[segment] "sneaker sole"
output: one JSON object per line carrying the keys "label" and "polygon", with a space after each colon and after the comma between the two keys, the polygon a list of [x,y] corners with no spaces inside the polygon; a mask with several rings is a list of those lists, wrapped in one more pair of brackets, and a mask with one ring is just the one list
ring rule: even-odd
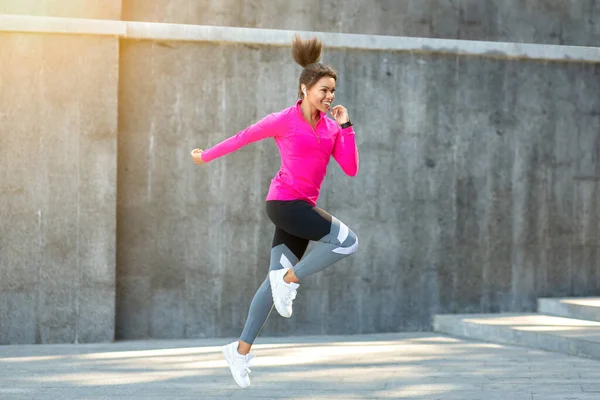
{"label": "sneaker sole", "polygon": [[269,273],[269,278],[271,289],[272,298],[276,309],[280,316],[284,317],[285,318],[289,318],[292,316],[292,312],[288,315],[284,313],[282,313],[280,309],[277,307],[277,303],[275,301],[275,296],[273,292],[274,282],[274,280],[276,276],[276,271],[273,271]]}
{"label": "sneaker sole", "polygon": [[233,358],[233,354],[231,349],[229,345],[227,346],[223,346],[222,348],[222,352],[227,363],[233,378],[237,385],[241,388],[247,388],[251,385],[249,383],[248,386],[245,386],[238,381],[231,367]]}

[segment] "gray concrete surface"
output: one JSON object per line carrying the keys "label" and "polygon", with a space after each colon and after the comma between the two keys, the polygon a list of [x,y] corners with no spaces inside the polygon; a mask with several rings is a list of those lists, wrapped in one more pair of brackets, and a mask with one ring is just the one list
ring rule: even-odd
{"label": "gray concrete surface", "polygon": [[587,298],[542,298],[538,299],[538,312],[544,314],[562,317],[586,320],[600,322],[600,298],[594,297]]}
{"label": "gray concrete surface", "polygon": [[111,38],[17,34],[0,34],[2,57],[0,66],[0,226],[0,344],[108,341],[114,339],[115,275],[117,105],[118,41]]}
{"label": "gray concrete surface", "polygon": [[[0,96],[0,267],[3,302],[0,343],[39,343],[110,340],[115,324],[118,338],[234,337],[241,331],[250,299],[266,273],[272,228],[265,215],[263,199],[279,161],[273,142],[260,143],[199,169],[190,162],[190,148],[215,144],[262,117],[294,103],[299,69],[290,62],[289,47],[125,40],[120,48],[116,38],[54,35],[0,34],[2,90]],[[328,271],[303,282],[292,321],[273,318],[263,332],[270,335],[330,334],[430,330],[433,313],[445,312],[533,311],[538,296],[580,296],[598,293],[600,282],[596,263],[599,219],[600,64],[523,61],[401,52],[326,50],[324,60],[339,69],[338,102],[347,106],[357,129],[362,165],[358,178],[347,178],[332,164],[319,204],[346,222],[361,238],[360,252]],[[596,3],[586,11],[594,16]]]}
{"label": "gray concrete surface", "polygon": [[[336,103],[346,105],[356,126],[361,157],[361,173],[351,180],[332,163],[319,204],[347,223],[362,238],[359,252],[323,274],[308,278],[300,289],[292,321],[272,320],[265,328],[265,334],[326,334],[429,330],[433,313],[535,311],[537,296],[591,295],[600,289],[596,252],[600,212],[599,177],[600,73],[599,64],[554,63],[395,53],[330,50],[324,56],[340,73]],[[117,338],[236,336],[241,330],[251,298],[267,270],[272,227],[264,211],[264,196],[279,163],[275,145],[269,141],[254,144],[201,168],[190,163],[189,149],[213,145],[271,112],[294,104],[299,69],[290,62],[289,49],[256,46],[124,41],[121,52],[119,169]]]}
{"label": "gray concrete surface", "polygon": [[9,400],[83,400],[194,399],[211,400],[231,398],[258,399],[292,399],[297,400],[336,399],[490,400],[596,400],[600,394],[600,361],[573,357],[560,354],[460,339],[431,333],[406,333],[404,334],[283,338],[264,338],[254,348],[255,358],[251,366],[252,386],[245,390],[237,388],[220,353],[220,346],[228,340],[204,340],[127,342],[100,345],[8,346],[0,348],[0,397]]}
{"label": "gray concrete surface", "polygon": [[264,1],[216,0],[123,0],[123,20],[129,20],[227,26],[353,33],[495,41],[596,46],[600,43],[600,2],[596,0],[579,0],[575,1],[553,0],[402,0],[353,1],[339,0],[325,2],[313,0],[298,2],[283,0]]}
{"label": "gray concrete surface", "polygon": [[13,14],[39,16],[49,16],[75,18],[88,18],[117,20],[121,18],[122,4],[122,0],[102,0],[101,2],[94,0],[17,0],[0,0],[0,14]]}
{"label": "gray concrete surface", "polygon": [[[298,31],[235,27],[148,22],[38,16],[0,14],[0,32],[17,33],[86,35],[95,35],[117,37],[123,39],[153,41],[158,43],[171,42],[199,42],[218,43],[222,45],[235,44],[249,46],[267,46],[288,47]],[[439,56],[475,56],[507,60],[540,60],[556,62],[600,62],[600,47],[592,47],[486,41],[411,37],[303,31],[300,37],[311,38],[317,35],[322,41],[324,46],[329,49],[342,49],[346,51],[375,51],[432,54]]]}
{"label": "gray concrete surface", "polygon": [[[77,18],[46,16],[36,16],[9,14],[0,14],[0,32],[5,33],[18,33],[59,35],[80,35],[107,36],[115,39],[126,35],[127,31],[127,23],[119,20],[108,20],[85,18]],[[568,47],[578,49],[577,47]],[[586,54],[585,48],[582,48]]]}
{"label": "gray concrete surface", "polygon": [[505,344],[512,344],[553,351],[579,356],[600,359],[600,322],[550,316],[542,314],[518,314],[503,313],[499,314],[436,315],[434,321],[434,330],[441,333]]}
{"label": "gray concrete surface", "polygon": [[[396,37],[381,35],[374,35],[316,32],[300,32],[301,37],[310,38],[317,36],[322,40],[324,46],[329,49],[342,49],[346,51],[374,51],[416,53],[423,54],[435,54],[439,56],[476,56],[500,59],[537,60],[577,62],[600,62],[600,47],[567,46],[557,45],[447,39],[403,37]],[[182,24],[147,22],[123,21],[121,26],[114,30],[125,39],[153,40],[159,42],[205,42],[218,43],[222,45],[237,44],[250,46],[267,45],[288,47],[298,31]],[[87,29],[91,25],[96,25],[98,21],[87,22],[78,29]],[[3,20],[0,15],[0,25]]]}

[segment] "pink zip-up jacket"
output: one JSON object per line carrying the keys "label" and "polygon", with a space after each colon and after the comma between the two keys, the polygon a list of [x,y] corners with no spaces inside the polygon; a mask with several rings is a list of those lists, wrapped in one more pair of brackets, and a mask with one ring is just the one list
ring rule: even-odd
{"label": "pink zip-up jacket", "polygon": [[278,112],[270,114],[261,120],[211,148],[204,151],[201,156],[204,162],[208,162],[235,151],[248,144],[269,137],[273,137],[280,151],[281,168],[272,180],[266,200],[304,200],[315,206],[318,199],[321,185],[326,175],[326,171],[331,155],[336,160],[344,172],[351,177],[358,173],[359,157],[355,139],[355,133],[352,127],[343,129],[333,120],[322,113],[314,129],[303,117],[299,99],[295,105]]}

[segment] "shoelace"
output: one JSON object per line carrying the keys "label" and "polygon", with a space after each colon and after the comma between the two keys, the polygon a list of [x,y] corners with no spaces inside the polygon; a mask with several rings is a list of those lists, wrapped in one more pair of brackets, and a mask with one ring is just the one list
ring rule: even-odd
{"label": "shoelace", "polygon": [[285,301],[287,305],[292,305],[293,300],[296,298],[297,293],[296,289],[294,289],[290,287],[288,287],[288,292]]}
{"label": "shoelace", "polygon": [[241,376],[244,377],[248,376],[249,373],[251,373],[251,370],[248,365],[244,367],[245,368],[241,370],[240,373]]}
{"label": "shoelace", "polygon": [[240,374],[242,377],[246,377],[251,371],[249,367],[250,362],[253,357],[251,355],[247,355],[245,361],[246,363],[244,367],[241,369]]}

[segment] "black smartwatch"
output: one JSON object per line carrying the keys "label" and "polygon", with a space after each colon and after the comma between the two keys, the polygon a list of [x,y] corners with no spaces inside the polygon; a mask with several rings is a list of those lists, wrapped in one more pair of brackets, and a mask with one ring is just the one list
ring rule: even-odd
{"label": "black smartwatch", "polygon": [[349,119],[348,121],[340,126],[342,127],[340,128],[345,129],[354,125],[352,123]]}

